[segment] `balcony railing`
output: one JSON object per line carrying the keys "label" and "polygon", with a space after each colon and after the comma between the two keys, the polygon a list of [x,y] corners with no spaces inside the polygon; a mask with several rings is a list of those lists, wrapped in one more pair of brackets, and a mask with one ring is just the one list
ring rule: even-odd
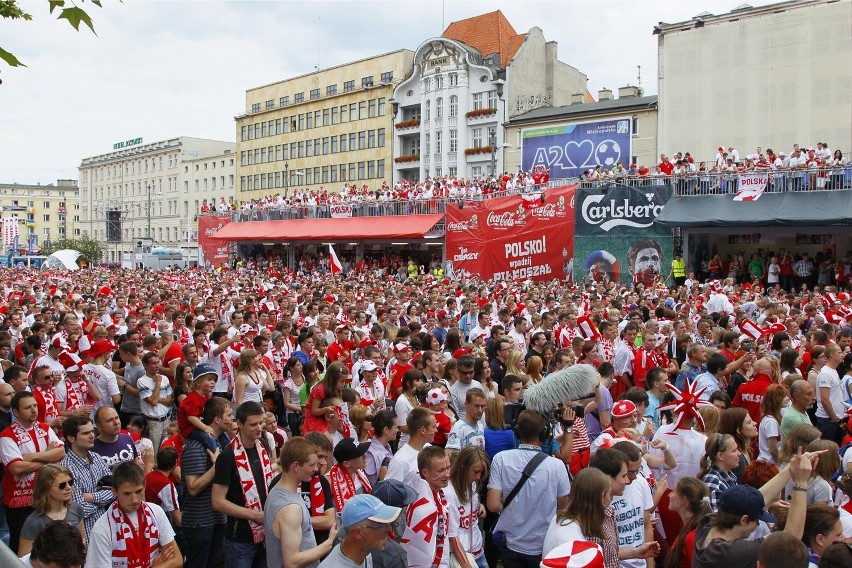
{"label": "balcony railing", "polygon": [[[639,187],[652,187],[671,183],[676,195],[681,196],[710,195],[719,195],[735,193],[739,190],[739,173],[696,173],[680,176],[654,175],[640,176],[616,175],[599,180],[579,180],[580,187],[594,187],[616,183]],[[852,190],[852,163],[841,167],[818,169],[768,171],[768,181],[765,192],[772,193],[835,190]],[[745,172],[745,176],[756,174],[761,172]]]}
{"label": "balcony railing", "polygon": [[[376,202],[352,202],[352,217],[372,217],[420,214],[445,214],[447,203],[475,203],[491,198],[482,196],[446,199],[418,199]],[[199,216],[211,215],[209,216],[230,215],[232,222],[240,222],[331,218],[329,205],[318,205],[316,206],[301,206],[267,207],[257,209],[234,211],[223,213],[218,212],[200,213]],[[576,178],[550,180],[547,184],[514,189],[494,195],[498,197],[528,193],[537,193],[548,188],[566,186],[577,182]]]}

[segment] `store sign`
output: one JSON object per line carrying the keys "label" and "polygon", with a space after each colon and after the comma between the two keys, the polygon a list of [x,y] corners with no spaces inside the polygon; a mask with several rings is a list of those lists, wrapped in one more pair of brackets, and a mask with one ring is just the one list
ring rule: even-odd
{"label": "store sign", "polygon": [[130,139],[125,141],[116,143],[113,145],[113,149],[115,150],[128,147],[137,145],[142,144],[144,138],[140,137],[138,138]]}

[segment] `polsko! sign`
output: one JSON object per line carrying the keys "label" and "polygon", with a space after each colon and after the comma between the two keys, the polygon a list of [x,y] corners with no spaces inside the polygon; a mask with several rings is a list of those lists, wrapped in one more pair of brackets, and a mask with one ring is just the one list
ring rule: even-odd
{"label": "polsko! sign", "polygon": [[522,134],[522,162],[524,170],[531,171],[537,166],[544,166],[550,169],[550,179],[580,177],[584,171],[594,169],[599,165],[608,170],[620,163],[627,169],[631,161],[632,121],[628,117],[619,119],[570,123],[550,127],[525,130]]}

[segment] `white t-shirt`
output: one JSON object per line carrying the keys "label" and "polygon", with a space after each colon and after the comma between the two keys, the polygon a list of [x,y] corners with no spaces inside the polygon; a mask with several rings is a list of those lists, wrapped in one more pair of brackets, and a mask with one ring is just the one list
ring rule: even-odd
{"label": "white t-shirt", "polygon": [[[691,429],[676,429],[676,424],[668,424],[660,427],[654,435],[653,440],[659,439],[666,443],[673,453],[678,466],[668,471],[667,476],[668,487],[674,487],[682,477],[695,477],[700,469],[700,461],[705,452],[706,435]],[[663,458],[663,453],[658,449],[653,449],[651,453]]]}
{"label": "white t-shirt", "polygon": [[422,484],[426,482],[420,477],[417,465],[417,458],[419,451],[406,444],[400,447],[396,454],[392,457],[389,463],[386,479],[396,479],[409,486],[416,489]]}
{"label": "white t-shirt", "polygon": [[473,445],[483,448],[485,447],[484,431],[482,425],[478,422],[474,425],[469,424],[466,420],[460,419],[454,423],[448,437],[446,445],[446,449],[460,450]]}
{"label": "white t-shirt", "polygon": [[[643,477],[639,476],[625,487],[623,496],[614,496],[612,502],[615,509],[615,513],[618,536],[619,547],[638,547],[645,543],[645,534],[644,513],[654,507],[652,494],[647,481]],[[623,568],[643,568],[647,565],[644,559],[632,559],[630,560],[620,560],[619,565]]]}
{"label": "white t-shirt", "polygon": [[765,415],[761,420],[759,427],[759,454],[758,459],[778,465],[770,452],[770,442],[769,438],[776,438],[772,443],[777,445],[780,438],[780,426],[778,422],[773,416]]}
{"label": "white t-shirt", "polygon": [[95,403],[91,415],[94,419],[95,412],[102,406],[112,405],[112,396],[116,395],[120,393],[116,377],[112,370],[108,369],[103,365],[84,364],[83,371],[90,380],[99,390],[101,394],[101,399]]}
{"label": "white t-shirt", "polygon": [[[139,394],[141,409],[144,415],[149,418],[162,418],[166,416],[170,413],[172,406],[168,406],[159,401],[156,405],[149,404],[145,399],[152,396],[155,385],[154,379],[145,375],[138,379],[137,386]],[[162,375],[158,375],[160,383],[160,400],[168,397],[173,394],[168,378]]]}
{"label": "white t-shirt", "polygon": [[[89,539],[85,568],[101,568],[112,565],[112,542],[108,511],[100,517],[93,527]],[[159,531],[159,543],[161,548],[170,544],[174,539],[174,531],[166,514],[160,506],[150,503],[146,503],[152,509]],[[138,528],[138,514],[127,515],[134,527]]]}
{"label": "white t-shirt", "polygon": [[[409,412],[414,408],[408,399],[404,394],[401,394],[396,401],[394,408],[396,414],[400,425],[405,425]],[[400,448],[407,443],[410,437],[409,434],[400,431],[400,437],[399,446]]]}
{"label": "white t-shirt", "polygon": [[[454,509],[447,500],[446,509],[440,511],[432,488],[424,481],[417,488],[419,499],[410,505],[406,513],[407,522],[401,543],[407,554],[407,562],[409,567],[420,568],[429,568],[433,566],[449,566],[451,548],[449,538],[458,536],[458,514],[453,515]],[[438,539],[443,536],[443,545],[440,558],[436,561]],[[439,535],[443,527],[444,534]],[[442,502],[439,507],[444,508]]]}
{"label": "white t-shirt", "polygon": [[475,556],[479,556],[483,550],[483,538],[478,526],[478,514],[480,502],[479,494],[474,492],[470,502],[462,504],[451,482],[444,491],[445,496],[451,508],[451,523],[458,527],[457,536],[463,549]]}
{"label": "white t-shirt", "polygon": [[588,540],[577,523],[572,520],[565,520],[561,523],[557,522],[557,518],[554,514],[549,526],[545,537],[542,556],[545,557],[554,549],[559,546],[568,542],[583,540]]}
{"label": "white t-shirt", "polygon": [[835,414],[839,417],[842,416],[846,409],[843,393],[837,371],[824,365],[817,377],[817,382],[818,386],[817,393],[817,407],[816,416],[819,418],[829,418],[829,415],[823,406],[821,393],[823,388],[829,388],[829,399]]}

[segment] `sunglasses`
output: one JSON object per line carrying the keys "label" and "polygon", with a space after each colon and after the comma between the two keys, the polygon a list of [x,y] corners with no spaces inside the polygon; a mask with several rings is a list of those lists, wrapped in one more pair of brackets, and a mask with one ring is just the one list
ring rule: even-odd
{"label": "sunglasses", "polygon": [[73,487],[74,483],[74,479],[70,479],[67,481],[62,482],[57,485],[57,486],[59,490],[64,490],[68,487]]}

